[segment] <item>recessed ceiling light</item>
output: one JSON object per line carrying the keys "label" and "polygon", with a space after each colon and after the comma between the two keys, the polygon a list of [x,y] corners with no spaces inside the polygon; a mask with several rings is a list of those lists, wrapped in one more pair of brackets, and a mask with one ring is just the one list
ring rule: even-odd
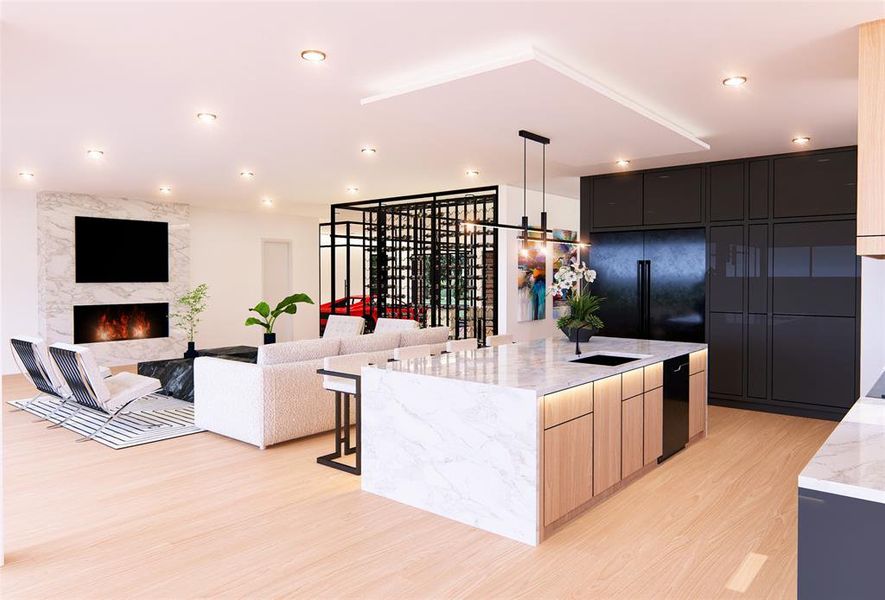
{"label": "recessed ceiling light", "polygon": [[722,80],[722,84],[728,87],[739,87],[747,83],[748,79],[744,76],[732,76]]}
{"label": "recessed ceiling light", "polygon": [[377,152],[376,148],[372,147],[365,147],[361,149],[361,153],[364,154],[369,155],[373,155]]}
{"label": "recessed ceiling light", "polygon": [[475,177],[480,175],[478,174],[480,174],[478,170],[467,170],[466,173],[467,176]]}
{"label": "recessed ceiling light", "polygon": [[616,161],[616,165],[620,167],[626,167],[630,165],[630,161],[625,159],[619,159]]}
{"label": "recessed ceiling light", "polygon": [[217,119],[217,115],[212,113],[206,112],[200,112],[196,114],[198,120],[204,123],[214,123]]}
{"label": "recessed ceiling light", "polygon": [[248,179],[253,179],[255,175],[253,171],[249,170],[244,170],[240,172],[240,174],[241,178]]}
{"label": "recessed ceiling light", "polygon": [[171,194],[172,190],[171,186],[165,185],[159,187],[159,191],[164,194]]}
{"label": "recessed ceiling light", "polygon": [[28,171],[24,170],[19,172],[18,175],[20,178],[26,181],[30,181],[34,179],[35,175],[32,171]]}
{"label": "recessed ceiling light", "polygon": [[265,206],[269,206],[267,207],[273,206],[273,202],[272,198],[266,196],[262,198],[262,204]]}
{"label": "recessed ceiling light", "polygon": [[103,158],[104,152],[98,149],[88,149],[87,152],[87,156],[91,159],[95,160],[99,160]]}
{"label": "recessed ceiling light", "polygon": [[359,190],[359,188],[355,186],[349,186],[345,188],[348,193],[357,193]]}
{"label": "recessed ceiling light", "polygon": [[807,136],[797,136],[799,137],[794,137],[792,140],[793,143],[799,145],[805,145],[811,142],[811,138]]}
{"label": "recessed ceiling light", "polygon": [[312,62],[323,62],[326,58],[326,54],[319,50],[309,49],[301,52],[301,57],[305,60]]}

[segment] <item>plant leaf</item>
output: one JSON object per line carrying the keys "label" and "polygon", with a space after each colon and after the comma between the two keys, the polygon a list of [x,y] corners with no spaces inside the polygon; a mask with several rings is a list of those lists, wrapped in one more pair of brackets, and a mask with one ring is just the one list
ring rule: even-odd
{"label": "plant leaf", "polygon": [[248,326],[255,325],[259,325],[263,327],[267,327],[266,326],[265,322],[255,317],[248,317],[245,321],[245,325]]}
{"label": "plant leaf", "polygon": [[295,303],[301,302],[305,303],[314,304],[313,300],[306,294],[302,293],[296,293],[287,297],[280,301],[274,310],[281,310],[286,307]]}
{"label": "plant leaf", "polygon": [[255,305],[257,306],[248,309],[252,311],[256,312],[263,317],[267,318],[270,314],[270,308],[267,302],[262,301]]}

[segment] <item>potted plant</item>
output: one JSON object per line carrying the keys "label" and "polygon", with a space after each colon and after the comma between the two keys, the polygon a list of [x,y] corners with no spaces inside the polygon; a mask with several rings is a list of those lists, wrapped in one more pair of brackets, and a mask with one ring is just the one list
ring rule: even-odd
{"label": "potted plant", "polygon": [[297,313],[297,303],[303,303],[314,304],[313,300],[307,295],[302,293],[296,293],[285,298],[277,304],[275,308],[271,310],[269,304],[265,301],[261,301],[249,310],[257,313],[260,317],[248,317],[245,322],[245,326],[258,325],[265,329],[264,338],[264,343],[267,344],[275,343],[275,333],[272,331],[278,317],[284,314],[291,314],[293,315]]}
{"label": "potted plant", "polygon": [[568,313],[557,320],[557,327],[567,336],[569,340],[576,343],[576,353],[580,354],[580,342],[586,342],[604,326],[602,320],[595,314],[599,309],[604,298],[590,294],[590,284],[596,280],[596,271],[589,268],[575,257],[568,265],[563,265],[554,276],[554,283],[550,290],[560,293],[566,298]]}
{"label": "potted plant", "polygon": [[204,283],[197,286],[175,301],[180,310],[169,315],[176,325],[186,331],[188,338],[188,345],[187,350],[184,354],[184,358],[194,358],[199,354],[195,349],[195,335],[201,314],[207,308],[208,290],[208,285]]}

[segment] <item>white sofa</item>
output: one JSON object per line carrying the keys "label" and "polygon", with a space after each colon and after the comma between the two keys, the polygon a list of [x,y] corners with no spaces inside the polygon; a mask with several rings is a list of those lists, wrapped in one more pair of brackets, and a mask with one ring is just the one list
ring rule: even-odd
{"label": "white sofa", "polygon": [[444,351],[448,335],[447,326],[379,334],[372,334],[341,338],[324,338],[259,346],[257,364],[212,357],[197,357],[194,366],[194,389],[195,423],[198,427],[263,448],[278,443],[334,429],[334,393],[323,389],[321,376],[315,372],[323,366],[324,357],[368,352],[374,364],[383,364],[391,358],[396,347],[431,344],[436,352]]}

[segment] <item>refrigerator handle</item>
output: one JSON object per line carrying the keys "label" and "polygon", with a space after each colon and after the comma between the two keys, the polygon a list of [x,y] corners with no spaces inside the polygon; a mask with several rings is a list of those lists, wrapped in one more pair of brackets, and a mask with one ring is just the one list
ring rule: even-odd
{"label": "refrigerator handle", "polygon": [[637,260],[637,291],[638,297],[639,319],[640,335],[642,338],[646,337],[645,326],[646,328],[646,311],[645,300],[646,296],[645,291],[645,261],[640,259],[641,260]]}
{"label": "refrigerator handle", "polygon": [[645,260],[643,289],[645,310],[644,315],[644,330],[645,337],[649,337],[650,333],[650,304],[651,282],[651,260]]}

